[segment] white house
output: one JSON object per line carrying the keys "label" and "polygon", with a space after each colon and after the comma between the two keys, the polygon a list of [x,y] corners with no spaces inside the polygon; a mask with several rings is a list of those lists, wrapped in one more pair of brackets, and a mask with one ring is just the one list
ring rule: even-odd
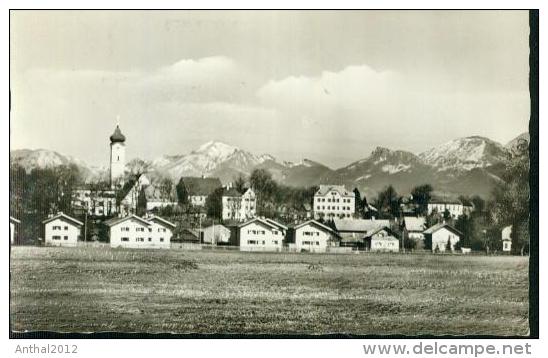
{"label": "white house", "polygon": [[272,220],[268,221],[264,219],[254,218],[238,226],[239,236],[239,245],[241,251],[281,251],[286,231],[282,229],[282,224],[277,225],[272,223]]}
{"label": "white house", "polygon": [[340,218],[341,219],[349,219],[353,217],[355,210],[355,193],[347,190],[343,185],[320,185],[319,190],[314,194],[313,204],[314,218],[317,219],[323,218],[328,219]]}
{"label": "white house", "polygon": [[456,199],[432,198],[428,204],[427,209],[429,216],[434,211],[438,213],[443,214],[447,210],[451,216],[451,217],[456,218],[460,217],[464,212],[464,205],[460,200]]}
{"label": "white house", "polygon": [[424,235],[423,233],[426,228],[426,221],[425,217],[417,217],[407,216],[402,220],[404,220],[405,228],[407,232],[408,238],[412,240],[416,243],[416,249],[424,249]]}
{"label": "white house", "polygon": [[224,192],[222,196],[222,216],[223,220],[230,220],[241,221],[248,220],[255,217],[256,213],[256,195],[252,188],[247,188],[243,194],[239,192],[234,188],[228,187]]}
{"label": "white house", "polygon": [[152,217],[148,220],[135,215],[130,215],[125,217],[112,219],[105,222],[109,229],[110,247],[140,248],[169,248],[172,235],[172,231],[175,227],[175,225],[157,216]]}
{"label": "white house", "polygon": [[222,244],[226,245],[230,243],[231,232],[229,228],[219,224],[214,224],[202,230],[203,239],[203,243],[208,244]]}
{"label": "white house", "polygon": [[294,226],[294,239],[295,247],[298,252],[302,251],[315,252],[326,252],[328,247],[339,246],[340,237],[337,234],[333,229],[315,220],[310,220]]}
{"label": "white house", "polygon": [[20,224],[20,222],[19,220],[14,218],[11,216],[9,217],[10,221],[10,244],[14,244],[15,230],[15,226],[16,224]]}
{"label": "white house", "polygon": [[502,247],[504,252],[509,252],[511,251],[512,241],[511,236],[512,230],[512,226],[510,225],[511,226],[507,226],[502,229],[502,241],[503,247]]}
{"label": "white house", "polygon": [[393,234],[391,230],[387,227],[382,227],[367,235],[365,240],[368,241],[369,250],[373,252],[399,252],[399,240]]}
{"label": "white house", "polygon": [[47,246],[76,246],[80,235],[81,235],[81,228],[83,223],[61,212],[47,219],[42,222],[44,226],[45,244]]}
{"label": "white house", "polygon": [[162,248],[170,248],[171,239],[173,235],[173,231],[176,227],[176,225],[158,216],[152,215],[147,218],[147,220],[151,225],[149,228],[149,236],[147,239],[147,244],[151,242],[153,247]]}
{"label": "white house", "polygon": [[447,245],[449,244],[451,248],[451,252],[455,250],[455,246],[460,240],[462,236],[462,233],[450,225],[445,223],[439,223],[424,231],[426,246],[431,247],[431,251],[437,251],[442,252],[446,251]]}

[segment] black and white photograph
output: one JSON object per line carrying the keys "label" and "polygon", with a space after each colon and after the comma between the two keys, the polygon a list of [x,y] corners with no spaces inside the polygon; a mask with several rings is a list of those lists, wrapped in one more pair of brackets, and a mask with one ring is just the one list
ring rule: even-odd
{"label": "black and white photograph", "polygon": [[225,338],[268,337],[538,337],[538,12],[522,10],[11,10],[9,14],[9,325],[11,338],[72,337],[105,334]]}

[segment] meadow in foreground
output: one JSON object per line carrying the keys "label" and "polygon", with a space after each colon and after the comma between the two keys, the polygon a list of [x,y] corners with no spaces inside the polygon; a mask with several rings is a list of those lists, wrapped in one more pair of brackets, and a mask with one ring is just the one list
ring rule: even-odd
{"label": "meadow in foreground", "polygon": [[19,331],[45,330],[67,332],[93,332],[108,331],[131,332],[311,334],[343,333],[362,334],[452,334],[528,335],[528,259],[523,257],[505,257],[378,254],[319,254],[255,253],[163,250],[159,251],[120,250],[107,248],[71,248],[11,247],[11,282],[10,313],[12,330]]}

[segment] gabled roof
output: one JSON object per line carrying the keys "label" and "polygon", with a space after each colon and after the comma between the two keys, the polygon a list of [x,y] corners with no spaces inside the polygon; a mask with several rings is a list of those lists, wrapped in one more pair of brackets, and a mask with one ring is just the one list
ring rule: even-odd
{"label": "gabled roof", "polygon": [[462,205],[463,204],[462,201],[456,198],[446,197],[434,196],[429,200],[429,204],[458,204]]}
{"label": "gabled roof", "polygon": [[210,230],[226,230],[230,231],[230,230],[227,226],[220,224],[215,224],[211,225],[202,229],[203,231]]}
{"label": "gabled roof", "polygon": [[342,185],[320,185],[318,190],[315,194],[315,195],[324,196],[328,193],[332,191],[335,191],[339,193],[339,195],[344,196],[352,196],[356,195],[351,191],[349,191]]}
{"label": "gabled roof", "polygon": [[222,196],[233,197],[241,197],[242,195],[238,190],[234,188],[229,188],[231,189],[224,189]]}
{"label": "gabled roof", "polygon": [[145,220],[150,221],[154,221],[167,226],[171,226],[173,228],[177,227],[176,226],[176,224],[172,223],[169,221],[158,216],[157,216],[154,215]]}
{"label": "gabled roof", "polygon": [[288,227],[280,223],[268,218],[265,218],[265,220],[271,224],[276,226],[281,229],[286,230],[288,229]]}
{"label": "gabled roof", "polygon": [[63,219],[72,223],[75,225],[79,226],[83,226],[83,223],[78,220],[67,215],[62,212],[59,212],[58,214],[50,218],[48,218],[42,221],[43,224],[46,224],[54,220],[59,219]]}
{"label": "gabled roof", "polygon": [[8,218],[10,218],[10,222],[12,222],[17,224],[21,223],[19,222],[21,221],[11,216]]}
{"label": "gabled roof", "polygon": [[271,223],[263,219],[259,218],[254,218],[238,226],[240,228],[242,228],[252,223],[258,222],[259,223],[272,229],[279,230],[280,228],[279,226]]}
{"label": "gabled roof", "polygon": [[354,232],[367,233],[376,229],[380,227],[389,226],[389,220],[376,220],[354,219],[334,219],[335,229],[340,232]]}
{"label": "gabled roof", "polygon": [[369,233],[368,233],[366,237],[371,237],[376,234],[383,230],[387,232],[390,235],[386,237],[384,238],[387,239],[393,238],[397,240],[399,240],[393,236],[394,234],[394,233],[388,226],[384,226],[376,229]]}
{"label": "gabled roof", "polygon": [[437,231],[443,228],[445,228],[451,231],[460,236],[464,235],[460,232],[460,231],[448,224],[443,222],[435,225],[434,225],[423,232],[425,234],[432,234]]}
{"label": "gabled roof", "polygon": [[211,194],[215,189],[222,187],[221,181],[217,178],[188,177],[182,177],[181,179],[186,189],[189,196],[207,196]]}
{"label": "gabled roof", "polygon": [[405,226],[408,231],[423,232],[426,228],[426,221],[424,217],[414,217],[408,216],[410,217],[404,217],[405,225]]}
{"label": "gabled roof", "polygon": [[132,214],[121,218],[115,218],[108,220],[104,222],[107,226],[111,227],[131,219],[134,219],[144,224],[145,225],[149,226],[150,224],[148,221],[136,215]]}
{"label": "gabled roof", "polygon": [[307,225],[314,225],[316,226],[332,233],[335,233],[335,231],[330,227],[315,220],[309,220],[294,226],[294,228],[295,230]]}

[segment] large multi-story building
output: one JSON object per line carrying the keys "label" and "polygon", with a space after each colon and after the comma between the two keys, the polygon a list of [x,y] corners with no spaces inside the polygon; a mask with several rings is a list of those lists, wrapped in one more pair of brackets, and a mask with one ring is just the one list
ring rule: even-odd
{"label": "large multi-story building", "polygon": [[222,216],[223,220],[227,220],[244,221],[255,217],[256,213],[256,196],[254,191],[250,188],[246,189],[243,194],[234,188],[228,187],[222,195]]}
{"label": "large multi-story building", "polygon": [[314,218],[317,219],[323,218],[324,219],[333,219],[337,218],[342,219],[348,219],[352,218],[355,212],[355,193],[347,190],[343,185],[321,185],[314,196],[313,202]]}

